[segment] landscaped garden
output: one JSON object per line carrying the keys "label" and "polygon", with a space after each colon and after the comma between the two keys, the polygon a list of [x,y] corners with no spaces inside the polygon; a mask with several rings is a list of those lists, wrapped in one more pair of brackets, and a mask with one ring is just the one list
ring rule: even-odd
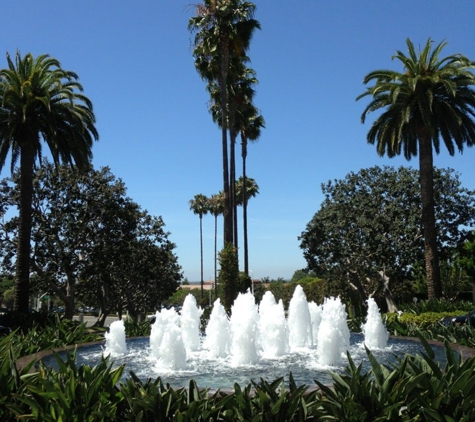
{"label": "landscaped garden", "polygon": [[[419,421],[475,421],[475,331],[468,294],[475,278],[475,193],[463,187],[454,170],[435,168],[433,154],[439,152],[441,139],[451,155],[475,144],[475,63],[460,54],[439,58],[447,43],[434,44],[430,37],[418,52],[410,39],[406,40],[408,54],[398,51],[394,57],[403,67],[402,73],[391,70],[376,70],[364,76],[365,91],[356,100],[370,98],[360,117],[363,123],[373,111],[378,114],[366,137],[380,156],[419,156],[419,170],[372,167],[349,173],[344,179],[322,183],[323,203],[298,238],[307,267],[291,280],[256,284],[248,263],[247,201],[258,194],[259,186],[246,172],[247,142],[258,140],[266,122],[254,102],[256,75],[247,56],[253,34],[261,25],[254,17],[256,6],[248,1],[206,1],[192,7],[195,13],[187,23],[192,35],[194,65],[209,91],[209,112],[221,131],[223,190],[208,196],[197,194],[188,204],[200,221],[201,288],[192,292],[203,309],[197,320],[198,333],[209,337],[212,318],[211,301],[222,306],[222,321],[231,321],[234,302],[246,294],[252,304],[237,315],[244,320],[272,293],[283,315],[291,314],[294,290],[304,294],[307,308],[328,299],[340,301],[346,333],[364,331],[364,320],[369,314],[369,297],[384,311],[380,319],[391,336],[419,342],[420,352],[394,354],[395,360],[381,362],[365,342],[361,344],[367,366],[357,362],[347,349],[344,369],[328,363],[329,381],[299,382],[292,371],[274,379],[264,378],[257,369],[247,382],[216,388],[199,384],[190,376],[185,387],[171,386],[166,375],[144,379],[126,365],[114,366],[114,356],[102,357],[93,364],[78,364],[79,347],[103,341],[110,334],[104,326],[108,314],[117,314],[128,337],[152,337],[159,319],[140,321],[149,313],[166,305],[181,307],[190,291],[182,289],[183,272],[162,218],[151,215],[127,195],[125,184],[106,167],[96,170],[92,165],[92,146],[99,136],[91,101],[86,96],[75,72],[64,70],[58,61],[48,55],[6,55],[8,67],[0,70],[0,171],[11,156],[12,177],[0,180],[0,251],[2,302],[12,302],[0,316],[0,421],[32,420],[39,421]],[[214,217],[214,288],[204,295],[202,217],[209,213]],[[74,319],[77,306],[81,305],[81,317],[87,303],[99,317],[93,327]],[[244,271],[239,272],[238,206],[242,206]],[[170,351],[183,338],[162,336],[157,349]],[[236,141],[241,137],[242,177],[236,174]],[[223,216],[222,250],[217,250],[217,216]],[[434,341],[446,352],[442,361],[435,356]],[[54,353],[56,366],[41,361],[43,355]],[[52,163],[42,156],[42,141],[46,142]],[[178,327],[184,321],[172,308],[170,312]],[[61,313],[50,313],[50,299]],[[318,349],[324,338],[309,344]]]}
{"label": "landscaped garden", "polygon": [[[383,316],[389,332],[396,336],[418,336],[425,346],[425,353],[400,357],[396,363],[383,365],[367,350],[371,368],[367,373],[348,356],[348,365],[344,373],[332,373],[333,383],[325,385],[317,381],[311,385],[298,385],[288,373],[286,385],[283,379],[267,380],[257,378],[244,385],[235,384],[233,389],[208,390],[191,379],[186,388],[171,388],[165,378],[143,380],[131,373],[122,381],[122,373],[128,373],[128,367],[112,367],[112,358],[104,358],[95,366],[80,366],[75,363],[73,348],[65,361],[58,358],[58,368],[54,369],[22,358],[40,351],[103,339],[104,330],[41,313],[16,322],[14,332],[0,339],[0,420],[83,421],[156,421],[235,420],[301,421],[306,420],[369,421],[383,420],[402,421],[472,421],[475,417],[473,402],[475,398],[475,357],[468,352],[475,346],[475,329],[470,325],[443,324],[439,321],[444,317],[467,312],[470,304],[465,301],[450,305],[444,301],[423,301],[411,305],[401,314],[388,314]],[[425,339],[439,340],[446,345],[446,364],[439,364]],[[150,334],[150,322],[139,323],[129,322],[125,324],[127,336],[146,335]],[[362,326],[358,318],[348,321],[352,330]],[[454,352],[449,341],[456,346],[466,346],[462,357],[460,350]],[[12,315],[4,315],[2,320],[13,322]]]}

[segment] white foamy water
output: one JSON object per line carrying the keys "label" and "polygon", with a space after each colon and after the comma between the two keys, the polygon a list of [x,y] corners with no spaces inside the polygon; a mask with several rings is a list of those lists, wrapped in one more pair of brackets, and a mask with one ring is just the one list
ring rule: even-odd
{"label": "white foamy water", "polygon": [[225,358],[230,354],[231,344],[231,339],[230,322],[223,306],[218,298],[214,303],[206,329],[206,335],[203,344],[203,348],[209,351],[209,355],[211,359],[216,358]]}
{"label": "white foamy water", "polygon": [[289,341],[291,349],[310,347],[313,346],[312,323],[308,303],[304,292],[301,286],[297,284],[292,298],[289,304],[288,314],[289,336]]}
{"label": "white foamy water", "polygon": [[[200,329],[200,320],[203,310],[197,306],[195,298],[190,293],[186,298],[180,315],[173,308],[156,313],[149,340],[148,363],[157,372],[200,373],[202,365],[215,374],[226,368],[255,368],[264,371],[268,368],[281,366],[284,372],[290,364],[310,368],[340,367],[346,363],[346,352],[350,350],[350,334],[347,324],[347,314],[344,305],[339,298],[326,298],[323,304],[308,303],[303,289],[297,285],[290,303],[287,318],[281,299],[278,303],[271,292],[266,292],[260,304],[256,305],[254,296],[249,292],[239,294],[234,303],[229,316],[218,298],[215,302],[204,334]],[[363,328],[365,344],[370,348],[385,349],[388,337],[375,301],[369,298],[367,321]],[[110,332],[106,337],[106,350],[113,354],[127,354],[123,321],[116,321],[111,326]]]}
{"label": "white foamy water", "polygon": [[185,348],[188,353],[194,351],[199,350],[201,345],[201,338],[200,319],[203,312],[202,308],[198,308],[196,300],[194,296],[190,294],[188,294],[185,299],[181,312],[180,325]]}
{"label": "white foamy water", "polygon": [[263,357],[272,358],[283,356],[289,353],[289,338],[287,321],[285,316],[285,312],[282,300],[276,303],[275,298],[271,292],[267,291],[264,295],[259,306],[259,328],[258,333],[259,345]]}
{"label": "white foamy water", "polygon": [[109,328],[109,332],[105,332],[106,345],[104,355],[110,355],[114,356],[123,355],[127,353],[126,341],[125,334],[125,326],[123,320],[118,320],[113,322],[112,322]]}
{"label": "white foamy water", "polygon": [[239,293],[231,309],[230,328],[231,326],[231,362],[233,366],[248,365],[255,364],[259,359],[257,344],[258,318],[259,318],[258,311],[254,296],[249,292],[245,294]]}
{"label": "white foamy water", "polygon": [[364,343],[370,350],[379,349],[384,349],[387,344],[389,336],[386,328],[382,320],[378,306],[373,298],[369,298],[367,301],[368,307],[368,312],[366,322],[361,328],[365,338]]}
{"label": "white foamy water", "polygon": [[344,305],[339,298],[326,298],[323,305],[322,316],[318,331],[317,348],[317,359],[319,364],[328,366],[335,365],[341,365],[344,361],[346,352],[350,346],[350,332],[347,325],[347,314]]}

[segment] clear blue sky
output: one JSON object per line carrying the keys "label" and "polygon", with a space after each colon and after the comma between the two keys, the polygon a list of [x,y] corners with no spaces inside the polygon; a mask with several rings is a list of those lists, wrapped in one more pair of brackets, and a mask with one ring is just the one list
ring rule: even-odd
{"label": "clear blue sky", "polygon": [[[461,53],[475,60],[475,3],[470,1],[424,0],[373,1],[304,0],[296,1],[256,0],[256,16],[263,29],[255,34],[249,55],[259,80],[255,101],[267,123],[259,142],[249,146],[248,175],[255,178],[260,188],[260,195],[249,203],[250,267],[254,278],[287,278],[306,265],[297,239],[321,204],[321,183],[342,178],[350,172],[377,165],[408,166],[419,167],[416,160],[378,158],[374,147],[365,142],[372,118],[363,126],[359,118],[367,102],[354,100],[364,90],[362,79],[369,71],[381,68],[401,69],[390,59],[397,49],[406,51],[406,37],[421,45],[430,37],[438,42],[444,39],[449,42],[443,55]],[[129,196],[151,214],[163,217],[185,276],[192,282],[200,279],[199,220],[189,209],[189,200],[199,193],[210,195],[222,190],[222,177],[220,133],[208,114],[205,84],[194,69],[190,36],[187,26],[194,2],[175,0],[18,0],[3,2],[0,30],[0,67],[6,67],[4,52],[40,55],[46,53],[60,60],[63,68],[75,71],[94,105],[100,139],[93,149],[95,167],[109,166],[114,174],[126,183]],[[475,189],[474,148],[452,158],[445,153],[435,159],[437,167],[451,167],[461,173],[464,187]],[[207,216],[204,220],[204,279],[213,276],[214,218]],[[9,176],[9,164],[2,172],[1,177]],[[221,240],[222,225],[220,220],[219,234]]]}

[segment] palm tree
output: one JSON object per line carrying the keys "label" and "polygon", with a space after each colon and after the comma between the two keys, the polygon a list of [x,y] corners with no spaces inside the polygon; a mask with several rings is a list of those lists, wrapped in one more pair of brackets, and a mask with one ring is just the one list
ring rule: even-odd
{"label": "palm tree", "polygon": [[222,141],[223,179],[223,190],[225,199],[224,220],[224,243],[233,243],[233,224],[232,205],[230,193],[230,180],[228,160],[227,132],[228,128],[227,105],[227,91],[226,87],[231,57],[241,57],[248,50],[253,33],[256,28],[260,28],[260,23],[252,18],[256,7],[253,3],[240,0],[205,0],[200,4],[195,6],[196,16],[189,19],[188,28],[195,33],[193,54],[195,58],[195,66],[202,77],[208,81],[217,81],[220,89],[220,102],[223,112],[221,118]]}
{"label": "palm tree", "polygon": [[[242,192],[247,192],[247,170],[246,166],[247,150],[247,146],[248,140],[255,141],[260,137],[261,128],[265,128],[265,121],[253,104],[247,103],[245,108],[243,110],[243,124],[241,128],[242,163],[242,174],[243,184],[246,188]],[[247,196],[243,196],[243,223],[244,245],[244,269],[247,277],[249,274],[248,245],[247,214]]]}
{"label": "palm tree", "polygon": [[220,194],[215,194],[210,197],[209,202],[209,210],[211,214],[215,217],[214,238],[214,274],[215,288],[215,292],[216,298],[218,294],[217,287],[217,220],[218,216],[223,214],[224,208],[224,196],[222,192],[218,193]]}
{"label": "palm tree", "polygon": [[462,153],[464,145],[472,146],[475,139],[475,92],[473,88],[475,78],[471,71],[474,67],[474,63],[460,53],[443,58],[438,57],[447,43],[441,42],[431,51],[432,42],[429,38],[423,49],[417,53],[412,42],[407,38],[409,56],[398,50],[395,56],[403,65],[403,73],[390,70],[375,70],[364,77],[364,85],[374,80],[374,85],[369,87],[357,100],[367,96],[373,97],[362,114],[361,119],[364,124],[368,112],[381,111],[367,135],[368,143],[376,144],[378,155],[392,157],[403,153],[408,160],[419,154],[423,232],[425,247],[425,265],[429,298],[437,298],[442,296],[437,245],[437,235],[434,208],[433,179],[433,148],[438,155],[440,148],[440,139],[442,139],[450,155],[454,155],[456,147]]}
{"label": "palm tree", "polygon": [[[255,71],[249,67],[245,66],[245,62],[242,60],[232,67],[233,76],[232,81],[228,86],[230,109],[233,112],[229,115],[234,117],[230,120],[231,136],[231,169],[230,173],[231,181],[234,181],[236,177],[235,154],[235,147],[237,135],[250,126],[252,117],[250,114],[250,109],[257,110],[252,104],[254,93],[254,85],[258,82],[255,76]],[[238,246],[238,230],[237,207],[236,199],[238,196],[236,193],[236,186],[234,182],[231,187],[231,193],[233,197],[234,236],[236,249]],[[243,175],[245,178],[245,167]],[[246,216],[244,213],[244,220]],[[245,228],[245,234],[247,229]]]}
{"label": "palm tree", "polygon": [[[230,144],[230,193],[232,200],[233,226],[233,234],[234,246],[238,248],[238,230],[236,194],[235,177],[236,177],[235,154],[235,146],[237,135],[241,132],[241,138],[246,140],[242,148],[246,151],[243,157],[243,175],[245,178],[245,156],[247,156],[247,139],[256,140],[260,135],[260,128],[264,126],[264,119],[258,114],[258,110],[253,106],[252,101],[255,92],[253,87],[257,82],[254,70],[245,66],[245,58],[231,61],[230,74],[233,76],[228,78],[228,112],[229,120],[228,125],[230,128],[231,137]],[[209,109],[214,122],[220,125],[222,115],[219,101],[220,95],[220,91],[219,87],[216,83],[210,82],[207,87],[211,98]]]}
{"label": "palm tree", "polygon": [[197,194],[193,199],[189,201],[190,206],[190,210],[195,214],[199,215],[200,223],[200,245],[201,267],[201,297],[204,298],[204,291],[203,268],[203,251],[202,228],[202,217],[208,213],[209,209],[209,200],[205,195],[201,194]]}
{"label": "palm tree", "polygon": [[244,245],[244,271],[247,277],[249,275],[248,243],[247,216],[247,205],[248,201],[251,197],[255,197],[259,192],[259,188],[257,184],[253,178],[243,176],[238,179],[236,183],[236,195],[238,199],[236,200],[238,204],[243,206],[243,223]]}
{"label": "palm tree", "polygon": [[20,190],[19,229],[15,285],[14,309],[24,313],[28,312],[29,302],[30,245],[32,216],[32,184],[35,161],[42,158],[42,140],[46,143],[55,163],[63,162],[71,165],[75,164],[80,169],[85,169],[90,165],[93,141],[98,139],[92,105],[89,99],[82,94],[83,89],[75,73],[62,69],[59,61],[47,55],[41,55],[35,58],[30,53],[23,57],[17,51],[14,62],[7,52],[8,68],[0,70],[0,171],[4,166],[7,156],[11,153],[11,171],[20,157]]}

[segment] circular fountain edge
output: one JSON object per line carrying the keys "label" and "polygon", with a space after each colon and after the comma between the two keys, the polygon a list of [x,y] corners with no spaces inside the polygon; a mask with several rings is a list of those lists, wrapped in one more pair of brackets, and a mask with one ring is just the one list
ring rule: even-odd
{"label": "circular fountain edge", "polygon": [[[76,344],[71,345],[60,348],[48,349],[18,358],[16,362],[16,366],[20,371],[32,362],[39,362],[44,358],[54,353],[59,353],[83,347],[105,344],[105,340],[98,340],[98,341]],[[450,343],[450,347],[461,354],[463,361],[475,355],[475,348],[473,348],[455,343]],[[390,335],[389,338],[419,342],[420,342],[420,338],[414,337],[398,336]],[[428,343],[437,346],[443,347],[445,343],[435,340],[427,340]],[[35,364],[30,368],[30,372],[35,372]],[[138,337],[131,337],[127,339],[140,338]]]}

